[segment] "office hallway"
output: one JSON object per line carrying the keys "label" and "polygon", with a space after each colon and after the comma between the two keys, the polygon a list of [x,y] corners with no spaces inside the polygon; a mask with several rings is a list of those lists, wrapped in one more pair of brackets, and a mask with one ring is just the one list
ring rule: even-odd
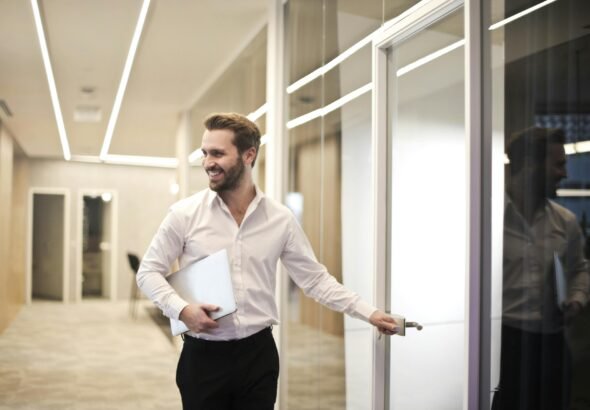
{"label": "office hallway", "polygon": [[64,304],[56,302],[34,302],[30,305],[25,305],[11,324],[0,336],[0,410],[11,409],[49,410],[138,409],[180,409],[181,405],[174,378],[177,359],[180,347],[169,339],[150,317],[146,308],[138,309],[137,320],[131,320],[126,302],[110,302],[97,300],[74,304]]}

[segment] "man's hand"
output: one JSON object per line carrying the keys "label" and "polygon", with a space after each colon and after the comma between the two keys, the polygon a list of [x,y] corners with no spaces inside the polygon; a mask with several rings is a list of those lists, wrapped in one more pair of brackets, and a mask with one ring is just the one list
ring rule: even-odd
{"label": "man's hand", "polygon": [[389,335],[393,335],[398,333],[398,326],[394,318],[390,316],[379,310],[377,310],[369,317],[369,322],[377,328],[381,334]]}
{"label": "man's hand", "polygon": [[581,303],[577,301],[570,301],[565,303],[564,310],[564,319],[566,324],[570,324],[573,319],[580,313],[583,307]]}
{"label": "man's hand", "polygon": [[189,304],[180,312],[179,319],[192,331],[196,333],[201,333],[206,331],[209,329],[218,328],[218,323],[209,317],[209,312],[217,311],[219,307],[214,305],[206,304]]}

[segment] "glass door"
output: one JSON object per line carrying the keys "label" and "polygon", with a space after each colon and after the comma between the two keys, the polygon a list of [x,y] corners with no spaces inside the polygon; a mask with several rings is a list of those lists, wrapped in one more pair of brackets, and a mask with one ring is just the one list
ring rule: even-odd
{"label": "glass door", "polygon": [[414,11],[389,38],[377,46],[382,54],[382,62],[376,61],[376,86],[377,132],[382,132],[381,146],[386,152],[381,161],[386,167],[380,171],[384,176],[377,185],[384,191],[385,210],[377,213],[385,223],[383,304],[390,313],[402,315],[409,321],[418,321],[424,328],[420,331],[408,327],[405,336],[390,337],[383,345],[384,358],[383,409],[461,409],[464,405],[466,351],[465,336],[468,200],[467,172],[468,168],[465,122],[464,27],[463,7],[457,3],[439,1]]}

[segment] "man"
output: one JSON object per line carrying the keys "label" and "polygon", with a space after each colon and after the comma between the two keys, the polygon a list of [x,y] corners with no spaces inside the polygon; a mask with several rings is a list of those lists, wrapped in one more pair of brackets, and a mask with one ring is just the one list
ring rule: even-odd
{"label": "man", "polygon": [[[588,298],[589,276],[583,253],[583,238],[574,214],[551,199],[555,197],[558,184],[566,176],[565,135],[560,129],[531,128],[517,134],[508,142],[507,153],[510,161],[506,187],[506,201],[504,218],[503,277],[501,360],[499,388],[494,397],[493,409],[545,409],[550,410],[569,409],[570,353],[565,339],[564,328],[581,310]],[[558,289],[558,282],[564,283],[563,292]]]}
{"label": "man", "polygon": [[[209,178],[209,188],[174,204],[155,236],[143,260],[137,276],[138,285],[168,317],[181,319],[190,330],[185,336],[177,371],[177,382],[185,409],[241,409],[273,409],[276,396],[279,363],[277,350],[269,327],[279,322],[274,292],[277,261],[281,260],[293,280],[309,296],[330,308],[370,322],[383,334],[392,335],[398,330],[394,319],[369,305],[336,281],[316,259],[304,233],[289,209],[263,195],[253,183],[252,172],[260,144],[260,133],[256,125],[240,114],[212,114],[206,121],[202,144],[203,166]],[[182,267],[224,248],[228,250],[237,309],[235,313],[214,321],[208,315],[218,307],[206,303],[190,304],[181,299],[167,283],[165,277],[176,258]]]}

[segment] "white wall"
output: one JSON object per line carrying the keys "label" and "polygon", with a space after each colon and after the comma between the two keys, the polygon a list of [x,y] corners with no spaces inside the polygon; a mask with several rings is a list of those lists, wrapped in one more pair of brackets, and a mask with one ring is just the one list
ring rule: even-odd
{"label": "white wall", "polygon": [[76,241],[80,227],[77,221],[79,189],[102,189],[116,191],[118,195],[118,231],[117,268],[115,272],[117,284],[117,299],[125,299],[129,297],[132,283],[132,273],[127,262],[126,253],[130,251],[142,256],[166,213],[168,208],[177,198],[169,192],[169,185],[176,177],[174,169],[107,165],[46,160],[30,160],[30,186],[35,187],[58,187],[70,189],[71,207],[70,258],[69,262],[71,275],[69,300],[75,300],[75,277],[78,273],[76,261],[77,254]]}

